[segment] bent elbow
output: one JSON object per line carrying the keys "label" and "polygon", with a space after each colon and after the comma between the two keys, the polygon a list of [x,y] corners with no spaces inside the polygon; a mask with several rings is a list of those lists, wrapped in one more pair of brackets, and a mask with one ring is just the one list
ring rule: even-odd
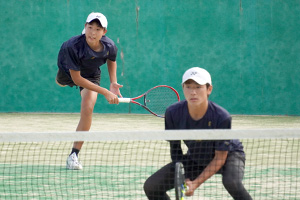
{"label": "bent elbow", "polygon": [[80,81],[79,81],[76,79],[72,79],[75,84],[75,85],[80,86]]}

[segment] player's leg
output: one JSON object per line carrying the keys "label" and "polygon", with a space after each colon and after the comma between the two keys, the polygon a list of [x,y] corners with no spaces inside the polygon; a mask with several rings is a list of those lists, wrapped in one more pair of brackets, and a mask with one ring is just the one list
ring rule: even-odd
{"label": "player's leg", "polygon": [[149,200],[170,200],[170,199],[166,192],[171,189],[174,188],[175,164],[173,163],[169,163],[169,164],[165,166],[149,177],[144,184],[144,189],[145,193]]}
{"label": "player's leg", "polygon": [[[82,97],[81,106],[81,116],[76,131],[89,131],[92,123],[92,116],[97,97],[98,94],[96,92],[85,89],[84,88],[81,92],[81,99]],[[83,141],[77,141],[75,142],[74,142],[72,151],[70,155],[67,160],[67,168],[70,169],[82,169],[82,166],[78,160],[78,154],[83,144]]]}
{"label": "player's leg", "polygon": [[[81,114],[79,123],[78,124],[76,131],[89,131],[92,123],[92,117],[94,108],[97,98],[98,93],[90,90],[84,89],[81,92],[82,101],[81,102],[81,110],[80,114]],[[81,142],[74,142],[73,148],[80,150],[83,144],[82,140]]]}
{"label": "player's leg", "polygon": [[245,188],[242,182],[244,176],[245,160],[244,156],[239,153],[235,152],[228,155],[227,161],[222,169],[222,173],[223,179],[222,178],[223,184],[224,186],[231,196],[236,200],[252,200],[251,196],[249,194]]}

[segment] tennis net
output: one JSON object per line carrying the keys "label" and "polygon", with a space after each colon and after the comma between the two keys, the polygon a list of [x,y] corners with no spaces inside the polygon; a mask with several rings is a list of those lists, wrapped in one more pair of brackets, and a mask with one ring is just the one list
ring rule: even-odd
{"label": "tennis net", "polygon": [[[143,189],[144,183],[149,176],[171,161],[169,140],[215,140],[240,139],[243,144],[246,155],[245,175],[243,181],[245,187],[254,199],[300,199],[300,129],[268,129],[266,130],[196,130],[150,131],[118,131],[96,132],[42,133],[0,133],[0,199],[125,199],[147,199]],[[216,174],[199,187],[191,199],[232,199],[224,188],[221,175]],[[86,141],[78,157],[83,165],[83,170],[67,170],[65,163],[74,141]],[[175,199],[174,190],[168,192],[171,199]]]}

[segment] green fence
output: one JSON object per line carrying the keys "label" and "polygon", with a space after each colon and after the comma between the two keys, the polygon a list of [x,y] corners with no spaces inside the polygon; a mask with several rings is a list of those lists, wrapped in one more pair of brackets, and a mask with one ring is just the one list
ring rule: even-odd
{"label": "green fence", "polygon": [[[0,36],[1,40],[0,59],[0,74],[1,78],[0,95],[0,112],[80,112],[80,91],[73,88],[60,88],[55,83],[57,54],[62,43],[71,37],[81,33],[87,16],[92,11],[102,12],[108,19],[108,36],[115,41],[118,48],[118,82],[125,86],[121,91],[123,96],[130,97],[135,96],[158,84],[167,84],[178,90],[183,99],[180,82],[185,69],[196,66],[203,67],[211,73],[214,89],[210,99],[221,105],[234,114],[300,115],[300,80],[300,36],[299,32],[300,22],[300,3],[296,0],[283,1],[273,0],[234,1],[222,0],[215,1],[211,0],[116,0],[112,1],[104,0],[91,1],[75,0],[14,0],[0,2]],[[101,113],[146,113],[142,108],[128,105],[109,105],[100,94],[94,111]],[[101,86],[109,87],[109,81],[106,64],[102,68]]]}

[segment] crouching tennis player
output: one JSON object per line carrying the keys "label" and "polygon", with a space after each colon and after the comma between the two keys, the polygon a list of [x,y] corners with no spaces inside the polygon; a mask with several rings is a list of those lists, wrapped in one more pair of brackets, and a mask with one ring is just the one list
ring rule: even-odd
{"label": "crouching tennis player", "polygon": [[[234,140],[215,140],[211,141],[203,140],[199,141],[193,140],[184,140],[185,145],[189,148],[187,154],[183,154],[181,146],[181,141],[170,141],[171,158],[172,162],[163,167],[147,179],[144,185],[144,190],[149,200],[168,200],[170,199],[166,192],[174,187],[175,162],[182,162],[184,166],[186,179],[186,184],[188,188],[185,196],[190,196],[194,195],[194,191],[199,187],[207,180],[215,174],[221,174],[224,187],[235,200],[251,200],[251,197],[245,188],[242,182],[244,176],[245,156],[242,143],[236,139]],[[205,69],[194,67],[185,72],[182,79],[182,84],[185,100],[172,105],[166,110],[165,117],[165,129],[231,129],[231,116],[225,109],[213,102],[207,99],[212,92],[212,83],[210,74]]]}

